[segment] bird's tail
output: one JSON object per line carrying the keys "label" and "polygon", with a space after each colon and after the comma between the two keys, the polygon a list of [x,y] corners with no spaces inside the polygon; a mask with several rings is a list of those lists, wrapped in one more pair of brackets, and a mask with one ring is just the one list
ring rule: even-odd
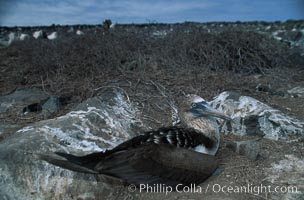
{"label": "bird's tail", "polygon": [[94,166],[96,165],[96,157],[103,157],[103,153],[102,152],[89,154],[84,156],[75,156],[71,154],[68,154],[59,152],[55,152],[47,155],[45,154],[38,154],[38,155],[40,159],[57,166],[74,171],[85,173],[97,174],[98,173],[94,170]]}

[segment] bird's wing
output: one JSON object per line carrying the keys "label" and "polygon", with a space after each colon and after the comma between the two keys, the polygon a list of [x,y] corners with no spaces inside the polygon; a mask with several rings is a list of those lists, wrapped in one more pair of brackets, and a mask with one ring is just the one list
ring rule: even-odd
{"label": "bird's wing", "polygon": [[112,154],[112,153],[128,149],[135,148],[145,144],[168,144],[172,145],[176,147],[189,148],[193,148],[198,145],[203,144],[207,147],[211,146],[215,143],[211,139],[191,128],[169,127],[167,128],[163,128],[156,130],[147,132],[122,143],[113,149],[106,152],[106,155]]}
{"label": "bird's wing", "polygon": [[[89,162],[89,159],[86,159],[86,156],[81,157],[59,152],[55,152],[57,153],[42,154],[40,153],[36,155],[40,158],[38,159],[40,159],[57,166],[74,171],[85,173],[96,174],[99,172],[94,171],[92,168],[91,162]],[[88,156],[91,157],[92,153]],[[93,162],[95,161],[93,160],[92,160]]]}
{"label": "bird's wing", "polygon": [[164,184],[174,186],[181,183],[188,185],[192,183],[198,184],[202,182],[212,174],[217,167],[217,163],[214,157],[209,155],[198,153],[191,150],[180,148],[176,148],[170,145],[160,145],[150,144],[136,148],[118,152],[112,154],[97,164],[94,170],[101,174],[105,174],[119,178],[129,183],[138,185],[141,184]]}

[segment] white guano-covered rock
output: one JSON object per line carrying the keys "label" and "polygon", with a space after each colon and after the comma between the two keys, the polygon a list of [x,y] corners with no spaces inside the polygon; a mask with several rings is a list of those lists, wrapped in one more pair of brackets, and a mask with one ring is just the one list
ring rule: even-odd
{"label": "white guano-covered rock", "polygon": [[84,35],[84,34],[81,30],[77,30],[76,33],[76,35]]}
{"label": "white guano-covered rock", "polygon": [[12,32],[10,32],[7,37],[8,39],[8,40],[6,39],[2,40],[4,39],[0,40],[0,45],[2,46],[6,46],[6,47],[10,46],[13,42],[17,40],[16,35],[16,33]]}
{"label": "white guano-covered rock", "polygon": [[50,154],[57,151],[66,152],[78,155],[82,155],[111,148],[128,139],[134,136],[142,124],[137,115],[137,108],[119,91],[107,90],[97,97],[89,99],[78,106],[72,111],[63,116],[54,119],[42,121],[36,123],[18,130],[12,137],[6,139],[0,143],[0,196],[6,199],[81,199],[84,197],[90,197],[90,199],[100,199],[100,197],[106,199],[110,196],[117,195],[115,186],[108,187],[105,181],[98,181],[105,176],[98,176],[70,171],[50,164],[44,161],[38,159],[37,154]]}
{"label": "white guano-covered rock", "polygon": [[284,189],[281,191],[286,191],[288,192],[277,193],[273,193],[271,199],[278,200],[284,199],[289,200],[300,200],[304,198],[304,159],[291,154],[287,154],[282,160],[272,163],[270,167],[265,169],[266,176],[264,181],[268,181],[273,184],[278,186],[278,188]]}
{"label": "white guano-covered rock", "polygon": [[58,35],[57,32],[54,32],[47,36],[48,39],[51,40],[57,39]]}
{"label": "white guano-covered rock", "polygon": [[295,87],[289,90],[287,90],[287,93],[294,97],[304,97],[304,87],[296,86],[298,87]]}
{"label": "white guano-covered rock", "polygon": [[37,31],[33,33],[33,37],[36,39],[43,38],[47,38],[46,33],[41,30],[40,30],[38,31]]}
{"label": "white guano-covered rock", "polygon": [[23,34],[23,32],[20,36],[20,40],[22,41],[30,38],[28,34]]}
{"label": "white guano-covered rock", "polygon": [[242,96],[236,93],[232,92],[223,92],[210,102],[213,107],[225,113],[234,120],[230,123],[225,123],[222,128],[222,131],[227,133],[231,132],[234,134],[242,136],[245,135],[260,135],[270,139],[278,140],[283,139],[287,139],[291,137],[296,137],[304,134],[304,122],[289,116],[276,109],[273,108],[251,97],[247,96]]}
{"label": "white guano-covered rock", "polygon": [[8,43],[8,45],[10,45],[15,41],[17,40],[16,33],[12,32],[8,35],[9,40]]}

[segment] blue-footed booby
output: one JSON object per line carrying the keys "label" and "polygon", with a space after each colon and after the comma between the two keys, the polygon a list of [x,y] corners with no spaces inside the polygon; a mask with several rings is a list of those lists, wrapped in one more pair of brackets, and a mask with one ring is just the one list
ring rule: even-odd
{"label": "blue-footed booby", "polygon": [[201,183],[212,174],[217,167],[217,162],[214,156],[218,150],[220,139],[219,129],[215,118],[230,120],[229,117],[213,108],[202,98],[196,95],[189,95],[179,104],[179,114],[182,124],[181,126],[168,127],[146,132],[118,145],[113,149],[102,152],[98,152],[83,156],[77,156],[59,152],[55,152],[56,156],[50,155],[40,155],[41,159],[58,166],[71,170],[84,173],[101,174],[120,179],[129,184],[164,184],[174,186],[181,184],[188,185]]}

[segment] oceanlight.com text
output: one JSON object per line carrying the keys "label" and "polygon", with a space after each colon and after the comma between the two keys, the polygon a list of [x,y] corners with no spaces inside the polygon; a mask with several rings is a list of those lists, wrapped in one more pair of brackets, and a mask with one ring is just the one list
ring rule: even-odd
{"label": "oceanlight.com text", "polygon": [[155,184],[151,185],[145,184],[140,184],[139,186],[131,185],[128,187],[130,192],[135,192],[137,189],[139,192],[154,193],[162,193],[166,194],[174,192],[181,193],[205,193],[209,192],[230,194],[235,193],[248,193],[256,195],[264,194],[269,193],[298,193],[299,191],[297,186],[284,186],[262,185],[264,184],[257,185],[249,184],[240,186],[236,185],[209,184],[205,187],[200,186],[193,184],[187,186],[180,184],[174,187],[163,184]]}

